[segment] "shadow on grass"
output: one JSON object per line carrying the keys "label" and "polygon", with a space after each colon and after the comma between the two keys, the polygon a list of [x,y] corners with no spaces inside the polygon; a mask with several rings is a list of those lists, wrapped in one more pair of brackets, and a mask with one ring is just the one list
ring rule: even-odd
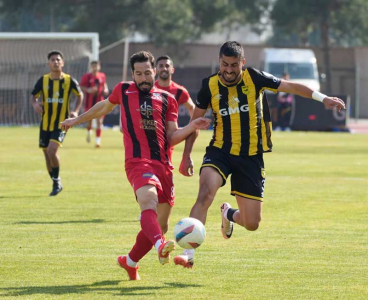
{"label": "shadow on grass", "polygon": [[42,222],[28,221],[24,221],[13,223],[13,225],[17,224],[26,225],[31,225],[38,224],[42,225],[49,224],[79,224],[98,223],[103,223],[104,221],[104,219],[91,219],[93,220],[75,221],[64,221],[46,222]]}
{"label": "shadow on grass", "polygon": [[55,286],[41,286],[17,287],[1,288],[0,297],[22,296],[43,295],[52,295],[75,294],[100,293],[103,292],[112,292],[116,296],[133,295],[137,296],[146,295],[152,295],[152,291],[193,287],[202,287],[202,285],[190,284],[186,284],[175,282],[166,283],[162,286],[145,286],[141,281],[137,282],[140,286],[128,287],[122,287],[117,285],[121,282],[124,283],[124,281],[103,281],[97,282],[87,285]]}

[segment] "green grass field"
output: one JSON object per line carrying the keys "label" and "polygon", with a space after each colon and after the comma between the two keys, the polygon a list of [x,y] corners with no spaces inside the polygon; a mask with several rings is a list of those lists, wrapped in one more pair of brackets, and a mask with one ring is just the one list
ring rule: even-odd
{"label": "green grass field", "polygon": [[[125,176],[122,134],[108,129],[103,132],[101,150],[85,142],[85,130],[76,127],[69,132],[61,150],[61,174],[64,190],[56,197],[48,197],[52,183],[47,174],[42,152],[38,148],[38,128],[8,128],[0,127],[0,298],[11,299],[256,299],[368,299],[368,136],[333,133],[273,133],[274,153],[265,154],[267,176],[263,218],[260,228],[255,233],[236,226],[231,240],[224,240],[221,235],[219,206],[224,200],[236,205],[235,199],[229,195],[229,183],[220,190],[210,210],[206,226],[208,238],[196,253],[194,270],[183,269],[173,264],[162,266],[158,263],[156,251],[151,251],[140,263],[141,282],[129,282],[124,270],[115,265],[117,256],[129,252],[140,226],[138,219],[139,211],[132,190]],[[174,223],[188,215],[198,189],[198,168],[212,132],[202,132],[193,153],[197,174],[191,178],[182,177],[176,169],[176,204],[167,237],[172,239]],[[174,164],[178,169],[183,145],[176,146]]]}

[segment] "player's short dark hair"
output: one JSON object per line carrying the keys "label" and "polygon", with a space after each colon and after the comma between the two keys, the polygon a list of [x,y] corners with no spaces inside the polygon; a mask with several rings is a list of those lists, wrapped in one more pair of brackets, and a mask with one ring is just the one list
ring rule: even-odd
{"label": "player's short dark hair", "polygon": [[243,48],[241,44],[235,41],[228,41],[222,45],[220,49],[219,56],[221,58],[223,56],[233,57],[241,59],[244,59],[244,52]]}
{"label": "player's short dark hair", "polygon": [[169,58],[171,57],[167,55],[163,55],[159,57],[158,57],[156,61],[156,66],[160,60],[170,60],[172,63],[173,65],[173,62],[171,58]]}
{"label": "player's short dark hair", "polygon": [[100,64],[100,61],[96,60],[92,60],[90,63],[90,65],[96,64]]}
{"label": "player's short dark hair", "polygon": [[134,54],[130,57],[130,63],[131,69],[134,73],[134,64],[138,62],[149,62],[151,65],[153,69],[154,67],[155,61],[154,57],[150,51],[141,51]]}
{"label": "player's short dark hair", "polygon": [[62,52],[58,50],[51,50],[53,51],[49,52],[47,56],[48,60],[50,60],[51,56],[56,55],[60,55],[61,58],[64,59],[64,56]]}

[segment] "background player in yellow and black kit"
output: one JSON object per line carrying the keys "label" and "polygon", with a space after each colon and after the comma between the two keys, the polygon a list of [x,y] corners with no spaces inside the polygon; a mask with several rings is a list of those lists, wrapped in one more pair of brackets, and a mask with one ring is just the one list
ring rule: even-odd
{"label": "background player in yellow and black kit", "polygon": [[[77,117],[83,100],[83,95],[77,81],[69,75],[62,72],[64,64],[63,54],[57,50],[53,50],[47,55],[48,61],[47,65],[50,69],[50,73],[42,76],[37,82],[32,93],[31,100],[34,110],[38,113],[42,114],[40,129],[39,147],[43,149],[45,157],[47,169],[53,181],[53,187],[50,196],[55,196],[63,189],[59,175],[60,161],[58,154],[58,150],[64,140],[65,134],[61,129],[60,123],[70,116]],[[72,91],[77,97],[75,110],[70,112],[70,101]],[[39,96],[43,99],[38,101]]]}
{"label": "background player in yellow and black kit", "polygon": [[[261,220],[262,205],[265,179],[265,170],[263,160],[263,153],[272,151],[270,115],[264,93],[265,89],[299,95],[306,98],[311,98],[323,102],[326,108],[332,108],[340,110],[345,108],[344,102],[340,99],[327,96],[312,90],[304,85],[277,78],[271,75],[252,68],[243,68],[245,64],[244,51],[239,42],[231,41],[222,45],[219,55],[220,72],[204,79],[196,101],[196,106],[192,120],[205,115],[207,108],[212,108],[214,120],[214,132],[212,140],[206,150],[200,173],[200,186],[196,202],[191,211],[190,216],[198,219],[205,224],[208,210],[213,201],[218,189],[226,183],[227,178],[231,173],[231,195],[235,196],[239,209],[233,209],[228,202],[221,205],[222,221],[221,231],[224,238],[229,239],[232,234],[234,222],[252,231],[257,229]],[[197,134],[192,134],[186,141],[182,162],[179,171],[186,176],[191,176],[193,172],[193,166],[190,154]],[[174,262],[190,269],[194,262],[194,249],[190,249],[175,258]]]}

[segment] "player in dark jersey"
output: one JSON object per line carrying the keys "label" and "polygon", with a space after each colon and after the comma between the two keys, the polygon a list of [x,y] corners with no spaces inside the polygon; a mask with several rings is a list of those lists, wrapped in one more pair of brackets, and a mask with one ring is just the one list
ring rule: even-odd
{"label": "player in dark jersey", "polygon": [[[46,166],[50,176],[53,181],[53,187],[50,196],[54,196],[61,192],[62,188],[61,180],[59,176],[60,162],[58,150],[62,145],[65,135],[61,128],[60,122],[64,121],[69,116],[76,117],[81,107],[83,96],[77,81],[69,75],[62,72],[64,61],[62,53],[57,50],[53,50],[48,55],[48,62],[47,64],[50,69],[50,73],[42,76],[37,82],[32,92],[31,103],[34,109],[37,113],[42,114],[40,129],[39,147],[43,149],[46,162]],[[71,92],[77,96],[75,109],[70,112],[70,106]],[[40,96],[42,96],[41,101],[38,101]]]}
{"label": "player in dark jersey", "polygon": [[[197,199],[190,213],[190,217],[198,218],[205,225],[207,213],[219,188],[225,185],[227,177],[231,174],[231,195],[235,196],[239,209],[231,208],[230,203],[222,203],[221,208],[222,221],[221,230],[222,234],[225,239],[231,238],[234,222],[252,231],[257,229],[261,220],[262,205],[265,180],[266,176],[263,160],[263,152],[270,152],[272,148],[271,135],[272,127],[267,103],[265,99],[264,90],[277,91],[299,95],[306,98],[311,98],[323,102],[326,108],[342,110],[346,108],[344,102],[340,99],[327,96],[312,90],[304,85],[280,79],[252,68],[243,68],[246,62],[242,46],[237,42],[226,42],[220,49],[219,58],[220,72],[204,79],[200,90],[197,95],[196,106],[192,120],[205,115],[207,108],[212,108],[214,120],[214,131],[212,139],[206,150],[200,172],[200,185]],[[179,171],[186,176],[193,176],[193,166],[190,154],[197,134],[192,134],[186,141],[183,157]],[[186,250],[183,254],[174,258],[174,262],[190,269],[194,262],[194,250]]]}
{"label": "player in dark jersey", "polygon": [[[104,72],[100,72],[101,67],[99,61],[91,61],[90,66],[90,72],[83,75],[81,79],[80,84],[81,88],[84,93],[84,111],[88,111],[92,106],[98,102],[103,100],[107,97],[109,92],[108,87],[106,81],[106,76]],[[101,145],[101,133],[103,121],[103,117],[96,119],[96,141],[95,145],[98,149]],[[87,142],[90,143],[92,126],[92,121],[88,121],[86,126],[87,132]]]}
{"label": "player in dark jersey", "polygon": [[121,124],[124,137],[125,159],[125,168],[127,176],[134,190],[136,198],[141,210],[141,230],[137,236],[136,242],[129,254],[118,257],[118,264],[127,271],[130,280],[139,280],[137,263],[151,250],[153,245],[157,250],[160,263],[164,264],[168,262],[170,252],[174,250],[174,241],[165,241],[163,234],[168,230],[168,223],[174,203],[175,194],[172,176],[172,165],[167,154],[168,146],[178,144],[197,129],[205,129],[209,127],[211,120],[204,118],[198,118],[183,128],[178,129],[177,122],[177,103],[172,95],[154,86],[154,79],[156,72],[154,65],[154,58],[149,51],[141,51],[133,55],[130,59],[130,63],[134,82],[122,82],[116,85],[109,98],[98,103],[88,111],[76,118],[71,118],[61,123],[66,131],[71,127],[111,112],[115,105],[120,105],[121,113]]}

